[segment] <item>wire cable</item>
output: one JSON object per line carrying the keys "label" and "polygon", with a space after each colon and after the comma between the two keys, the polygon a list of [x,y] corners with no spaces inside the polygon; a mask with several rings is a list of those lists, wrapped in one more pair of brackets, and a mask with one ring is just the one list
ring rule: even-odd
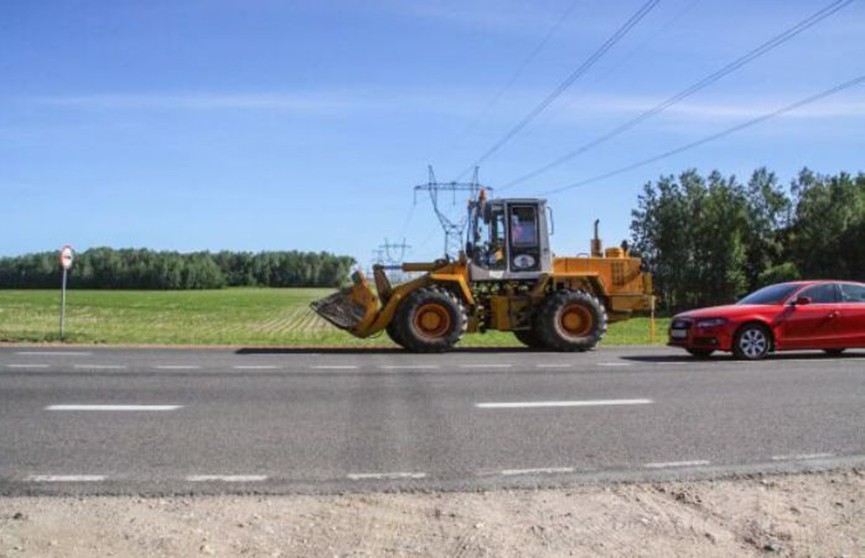
{"label": "wire cable", "polygon": [[519,65],[510,78],[493,96],[490,101],[486,103],[480,112],[465,128],[457,137],[453,143],[457,143],[469,134],[494,106],[496,106],[504,95],[516,82],[529,65],[543,50],[561,26],[569,17],[581,0],[574,0],[565,11],[550,28],[542,39],[529,54],[523,60]]}
{"label": "wire cable", "polygon": [[865,82],[865,74],[846,82],[842,83],[822,92],[803,99],[779,109],[725,130],[649,158],[594,177],[539,194],[541,196],[549,196],[596,182],[636,169],[730,135],[737,132],[789,112]]}
{"label": "wire cable", "polygon": [[582,154],[619,135],[692,95],[767,53],[840,10],[856,0],[836,0],[825,7],[720,69],[688,87],[652,108],[595,139],[541,167],[504,185],[499,191],[505,190],[548,171]]}
{"label": "wire cable", "polygon": [[557,87],[543,100],[537,105],[500,139],[462,172],[458,176],[455,181],[459,180],[499,150],[551,104],[557,98],[580,77],[584,74],[599,60],[635,26],[658,4],[660,0],[648,0],[582,64],[576,69]]}

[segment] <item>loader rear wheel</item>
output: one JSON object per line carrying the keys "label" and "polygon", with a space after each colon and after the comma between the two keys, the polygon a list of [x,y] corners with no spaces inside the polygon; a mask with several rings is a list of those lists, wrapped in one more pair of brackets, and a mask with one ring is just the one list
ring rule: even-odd
{"label": "loader rear wheel", "polygon": [[547,347],[539,337],[535,330],[517,330],[513,332],[516,338],[523,344],[532,349],[545,349]]}
{"label": "loader rear wheel", "polygon": [[604,306],[593,296],[583,291],[563,290],[551,295],[541,308],[537,320],[538,338],[549,347],[561,351],[585,351],[591,349],[603,338],[607,328],[607,318]]}
{"label": "loader rear wheel", "polygon": [[395,336],[404,342],[399,343],[409,350],[416,352],[442,352],[450,349],[459,341],[467,325],[466,312],[461,302],[451,293],[442,289],[431,287],[418,290],[410,295],[401,306],[394,319],[395,327],[398,331]]}

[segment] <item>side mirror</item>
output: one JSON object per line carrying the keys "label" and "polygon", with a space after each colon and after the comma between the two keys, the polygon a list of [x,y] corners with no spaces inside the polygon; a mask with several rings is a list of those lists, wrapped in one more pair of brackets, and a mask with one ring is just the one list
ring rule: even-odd
{"label": "side mirror", "polygon": [[804,296],[798,296],[793,303],[796,306],[810,305],[812,303],[812,299],[810,297]]}

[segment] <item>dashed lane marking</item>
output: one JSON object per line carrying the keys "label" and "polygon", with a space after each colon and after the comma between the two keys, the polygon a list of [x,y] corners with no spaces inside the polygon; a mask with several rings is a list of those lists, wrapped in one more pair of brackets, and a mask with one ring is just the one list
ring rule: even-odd
{"label": "dashed lane marking", "polygon": [[508,402],[488,402],[476,403],[475,406],[482,409],[505,409],[528,408],[569,407],[621,406],[626,405],[642,405],[654,403],[649,399],[612,399],[610,400],[559,401]]}
{"label": "dashed lane marking", "polygon": [[20,351],[15,353],[15,354],[27,356],[89,356],[93,354],[91,352],[69,351]]}
{"label": "dashed lane marking", "polygon": [[835,457],[835,454],[831,453],[813,453],[809,454],[801,454],[781,455],[777,455],[770,457],[774,461],[785,461],[792,460],[796,461],[805,460],[821,459]]}
{"label": "dashed lane marking", "polygon": [[260,482],[267,480],[267,475],[192,475],[185,478],[187,481],[192,482]]}
{"label": "dashed lane marking", "polygon": [[705,466],[710,464],[710,461],[702,460],[691,460],[689,461],[661,462],[646,463],[643,467],[652,469],[671,468],[686,467]]}
{"label": "dashed lane marking", "polygon": [[40,369],[49,368],[49,365],[45,364],[6,364],[7,368],[14,369]]}
{"label": "dashed lane marking", "polygon": [[50,411],[92,411],[96,412],[113,411],[121,412],[126,411],[142,412],[165,411],[173,411],[182,408],[182,405],[129,405],[107,404],[102,405],[88,404],[83,405],[79,404],[60,404],[46,407],[45,410]]}
{"label": "dashed lane marking", "polygon": [[411,479],[421,479],[426,478],[426,473],[418,472],[392,472],[390,473],[352,473],[347,475],[347,478],[351,480],[388,480]]}
{"label": "dashed lane marking", "polygon": [[105,480],[107,476],[101,475],[31,475],[25,478],[25,482],[100,482]]}
{"label": "dashed lane marking", "polygon": [[432,369],[437,369],[441,368],[437,365],[384,365],[379,367],[382,369],[389,370],[409,370]]}
{"label": "dashed lane marking", "polygon": [[519,469],[509,469],[500,471],[500,474],[506,476],[528,475],[535,474],[556,474],[571,473],[575,472],[575,469],[570,467],[555,467],[551,468],[541,468]]}

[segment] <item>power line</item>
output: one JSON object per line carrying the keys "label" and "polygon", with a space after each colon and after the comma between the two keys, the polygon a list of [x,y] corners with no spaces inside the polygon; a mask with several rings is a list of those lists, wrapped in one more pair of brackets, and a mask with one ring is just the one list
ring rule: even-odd
{"label": "power line", "polygon": [[495,93],[490,101],[486,103],[480,112],[465,128],[457,137],[453,143],[458,143],[472,131],[482,119],[493,107],[497,105],[506,92],[511,88],[529,65],[543,50],[561,26],[569,17],[581,0],[574,0],[550,28],[542,39],[529,54],[519,65],[508,81]]}
{"label": "power line", "polygon": [[541,196],[547,196],[557,194],[564,191],[580,187],[612,177],[647,165],[697,147],[766,121],[770,119],[789,112],[865,82],[865,74],[858,77],[779,109],[720,132],[649,158],[585,180],[539,194]]}
{"label": "power line", "polygon": [[659,104],[601,136],[541,167],[508,183],[499,190],[504,190],[537,176],[576,157],[632,128],[651,117],[656,115],[689,96],[716,82],[720,79],[763,55],[855,1],[856,0],[836,0],[817,12],[715,72],[707,76]]}
{"label": "power line", "polygon": [[465,169],[455,180],[459,180],[495,153],[524,128],[580,77],[584,74],[599,60],[657,5],[660,0],[649,0],[614,33],[585,61],[543,100],[537,105],[499,140],[474,162]]}
{"label": "power line", "polygon": [[414,190],[416,196],[418,191],[428,191],[434,210],[445,233],[444,255],[448,258],[457,254],[461,247],[463,232],[467,223],[467,217],[464,213],[461,218],[453,219],[444,212],[439,203],[439,194],[443,192],[451,192],[455,203],[457,191],[463,191],[468,192],[471,198],[475,198],[483,187],[478,182],[478,168],[475,167],[472,181],[468,183],[462,183],[454,181],[446,183],[437,182],[432,166],[428,166],[428,183],[416,186]]}

